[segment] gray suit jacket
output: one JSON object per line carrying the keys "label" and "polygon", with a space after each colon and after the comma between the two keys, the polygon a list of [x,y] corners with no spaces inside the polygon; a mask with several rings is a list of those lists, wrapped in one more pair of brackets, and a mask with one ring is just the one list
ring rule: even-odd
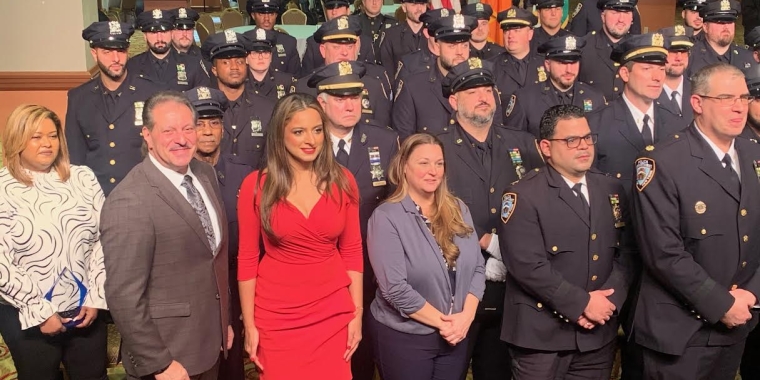
{"label": "gray suit jacket", "polygon": [[[433,333],[436,329],[411,319],[409,315],[419,311],[427,302],[444,314],[448,314],[451,307],[451,283],[440,248],[425,224],[413,201],[408,195],[401,202],[393,203],[387,202],[376,208],[369,221],[367,243],[369,257],[378,282],[377,294],[371,306],[371,313],[377,321],[398,331],[421,335]],[[481,300],[485,289],[484,261],[476,232],[464,237],[455,237],[454,241],[461,251],[456,263],[456,283],[452,314],[463,311],[465,297],[471,293]],[[458,201],[465,223],[472,227],[473,221],[469,210],[463,202]]]}
{"label": "gray suit jacket", "polygon": [[158,169],[147,156],[143,161],[134,168],[107,198],[101,214],[101,234],[107,276],[105,290],[112,316],[122,337],[125,370],[130,375],[139,377],[150,375],[170,364],[172,360],[179,361],[191,376],[209,370],[219,358],[220,346],[225,346],[229,316],[228,256],[227,250],[228,236],[226,217],[214,171],[210,165],[194,160],[189,165],[212,201],[222,233],[221,245],[213,255],[199,218],[185,198]]}

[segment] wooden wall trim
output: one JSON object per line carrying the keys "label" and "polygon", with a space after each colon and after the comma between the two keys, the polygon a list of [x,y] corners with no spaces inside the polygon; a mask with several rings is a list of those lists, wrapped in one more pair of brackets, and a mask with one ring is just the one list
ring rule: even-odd
{"label": "wooden wall trim", "polygon": [[89,70],[80,72],[0,72],[0,91],[39,91],[62,90],[68,90],[76,87],[86,82],[92,77]]}

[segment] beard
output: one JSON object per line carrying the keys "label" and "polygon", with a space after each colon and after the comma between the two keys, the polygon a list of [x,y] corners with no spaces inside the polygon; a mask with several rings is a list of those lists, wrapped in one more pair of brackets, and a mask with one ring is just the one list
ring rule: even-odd
{"label": "beard", "polygon": [[148,45],[151,52],[158,55],[164,54],[168,52],[170,48],[170,44],[168,43],[163,43],[163,46],[160,47],[155,44],[150,44]]}
{"label": "beard", "polygon": [[467,120],[472,124],[477,126],[484,127],[490,126],[492,124],[495,112],[495,107],[491,107],[489,104],[489,109],[490,110],[478,113],[474,108],[472,111],[468,110],[459,110],[458,112],[461,117]]}
{"label": "beard", "polygon": [[666,69],[666,76],[669,77],[679,77],[683,75],[685,70],[685,66],[668,66]]}
{"label": "beard", "polygon": [[574,76],[571,80],[567,80],[562,77],[564,76],[555,76],[550,73],[550,78],[551,80],[557,88],[563,91],[565,91],[571,88],[574,84],[576,79],[577,79],[577,75]]}
{"label": "beard", "polygon": [[733,41],[733,37],[729,36],[724,36],[722,35],[715,39],[715,43],[719,46],[722,47],[726,47],[730,45]]}
{"label": "beard", "polygon": [[117,73],[118,72],[111,71],[109,67],[103,64],[102,62],[98,61],[97,63],[99,67],[101,73],[105,75],[110,79],[116,81],[120,80],[124,75],[125,71],[125,69],[124,71],[125,65],[123,64],[119,64],[121,67],[121,71]]}
{"label": "beard", "polygon": [[224,85],[229,88],[235,89],[239,89],[245,82],[246,76],[242,75],[240,79],[230,79],[219,77],[217,77],[218,81]]}

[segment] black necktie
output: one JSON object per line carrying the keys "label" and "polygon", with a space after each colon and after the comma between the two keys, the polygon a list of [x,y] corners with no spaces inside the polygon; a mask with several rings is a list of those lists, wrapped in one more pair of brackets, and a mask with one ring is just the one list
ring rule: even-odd
{"label": "black necktie", "polygon": [[517,60],[516,63],[516,69],[518,77],[522,80],[522,81],[521,85],[525,83],[527,70],[527,62],[524,60]]}
{"label": "black necktie", "polygon": [[338,151],[336,157],[338,163],[345,167],[347,167],[348,160],[349,156],[346,150],[345,149],[346,141],[340,138],[338,146]]}
{"label": "black necktie", "polygon": [[649,125],[650,118],[649,115],[645,115],[643,121],[642,132],[641,130],[642,135],[645,145],[653,145],[653,138],[652,131]]}
{"label": "black necktie", "polygon": [[583,184],[581,183],[576,183],[572,188],[576,195],[580,200],[583,207],[582,208],[586,214],[587,218],[589,214],[589,205],[586,198],[582,192],[581,189]]}
{"label": "black necktie", "polygon": [[678,102],[677,97],[679,93],[677,92],[679,91],[672,91],[671,96],[671,100],[676,110],[677,110],[680,112],[681,112],[681,108]]}
{"label": "black necktie", "polygon": [[726,152],[722,161],[725,165],[726,171],[728,169],[731,180],[731,185],[740,192],[741,188],[739,176],[732,166],[732,160],[729,154]]}

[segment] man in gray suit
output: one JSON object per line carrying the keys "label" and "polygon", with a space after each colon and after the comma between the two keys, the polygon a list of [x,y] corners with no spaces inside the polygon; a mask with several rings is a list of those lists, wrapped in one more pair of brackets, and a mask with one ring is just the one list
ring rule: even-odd
{"label": "man in gray suit", "polygon": [[216,380],[220,347],[226,353],[232,342],[232,330],[229,326],[229,298],[227,252],[228,235],[226,217],[214,171],[211,166],[193,159],[196,148],[196,111],[180,92],[160,92],[148,99],[144,105],[142,134],[148,149],[149,155],[132,170],[110,195],[101,213],[101,231],[107,277],[105,291],[113,318],[122,337],[125,370],[129,379],[184,380]]}

